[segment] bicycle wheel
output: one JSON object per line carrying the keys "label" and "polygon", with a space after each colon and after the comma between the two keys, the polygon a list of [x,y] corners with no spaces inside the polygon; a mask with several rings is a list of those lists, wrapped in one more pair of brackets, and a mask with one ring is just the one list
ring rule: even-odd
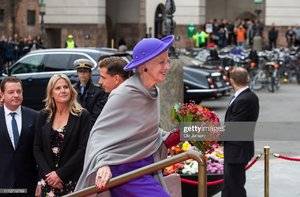
{"label": "bicycle wheel", "polygon": [[275,80],[274,76],[269,76],[268,79],[268,91],[273,93],[275,89]]}
{"label": "bicycle wheel", "polygon": [[278,70],[275,70],[274,73],[274,84],[275,90],[279,90],[280,84],[280,78]]}
{"label": "bicycle wheel", "polygon": [[253,78],[250,82],[250,89],[253,90],[258,91],[256,90],[261,90],[263,87],[263,82],[265,78],[265,73],[263,71],[259,71]]}

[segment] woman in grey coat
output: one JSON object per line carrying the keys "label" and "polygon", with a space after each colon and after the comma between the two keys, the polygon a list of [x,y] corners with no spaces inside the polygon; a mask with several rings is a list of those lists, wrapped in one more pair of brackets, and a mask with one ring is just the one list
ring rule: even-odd
{"label": "woman in grey coat", "polygon": [[[168,134],[159,130],[159,91],[156,85],[165,80],[167,74],[170,68],[170,64],[168,54],[168,49],[172,44],[174,40],[174,35],[164,37],[160,40],[155,38],[149,38],[141,40],[134,48],[132,61],[124,67],[125,70],[136,70],[135,74],[111,92],[108,101],[99,117],[96,121],[89,138],[85,156],[84,169],[76,187],[76,191],[95,184],[99,190],[103,190],[110,179],[125,173],[150,164],[161,159],[161,151],[167,147],[162,143]],[[109,189],[112,196],[149,196],[159,196],[164,197],[169,195],[162,187],[163,183],[161,177],[157,180],[151,175],[146,175],[119,186]]]}

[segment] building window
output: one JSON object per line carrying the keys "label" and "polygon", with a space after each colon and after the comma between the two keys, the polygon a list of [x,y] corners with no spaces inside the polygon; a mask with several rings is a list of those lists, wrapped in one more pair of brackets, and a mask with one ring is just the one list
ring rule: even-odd
{"label": "building window", "polygon": [[3,23],[4,21],[4,9],[0,9],[0,23]]}
{"label": "building window", "polygon": [[27,25],[34,26],[36,21],[36,17],[35,12],[36,14],[35,10],[27,10]]}

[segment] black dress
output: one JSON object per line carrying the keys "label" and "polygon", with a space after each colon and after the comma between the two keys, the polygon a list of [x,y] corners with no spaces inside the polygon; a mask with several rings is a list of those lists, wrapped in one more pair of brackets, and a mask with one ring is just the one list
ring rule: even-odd
{"label": "black dress", "polygon": [[[63,127],[56,130],[55,131],[52,127],[51,132],[52,130],[50,137],[51,147],[52,151],[53,159],[55,165],[55,169],[53,170],[57,170],[59,168],[60,154],[62,150],[64,141],[65,129],[65,127]],[[42,196],[61,196],[72,192],[73,191],[74,191],[76,184],[76,182],[69,181],[69,182],[63,184],[63,188],[61,189],[57,189],[50,186],[43,181],[42,188]]]}

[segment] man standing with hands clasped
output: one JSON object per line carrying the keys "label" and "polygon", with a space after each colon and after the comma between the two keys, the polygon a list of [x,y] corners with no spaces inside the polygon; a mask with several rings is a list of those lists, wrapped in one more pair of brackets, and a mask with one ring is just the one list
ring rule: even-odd
{"label": "man standing with hands clasped", "polygon": [[[230,74],[230,81],[234,89],[235,93],[233,98],[230,103],[225,116],[225,125],[226,123],[230,126],[228,128],[226,124],[226,130],[230,133],[235,133],[241,136],[250,136],[254,133],[255,123],[257,121],[259,113],[259,101],[257,96],[250,90],[248,86],[249,76],[247,70],[241,67],[237,67],[232,70]],[[254,143],[253,139],[242,139],[245,141],[224,141],[224,187],[222,193],[222,197],[246,197],[246,191],[244,187],[246,181],[246,177],[245,168],[247,164],[251,159],[254,155]],[[239,128],[243,129],[234,129],[233,124]],[[246,125],[246,127],[241,127],[241,125]],[[227,122],[236,122],[230,124]],[[237,136],[231,136],[235,138]]]}
{"label": "man standing with hands clasped", "polygon": [[[34,123],[38,113],[28,108],[21,106],[23,100],[22,91],[22,85],[20,80],[15,77],[7,77],[2,80],[0,87],[1,89],[1,96],[3,101],[3,105],[0,109],[0,122],[1,120],[0,129],[0,187],[1,191],[0,196],[34,196],[35,187],[37,182],[37,174],[36,163],[33,154],[34,128]],[[7,189],[6,191],[2,190]]]}

